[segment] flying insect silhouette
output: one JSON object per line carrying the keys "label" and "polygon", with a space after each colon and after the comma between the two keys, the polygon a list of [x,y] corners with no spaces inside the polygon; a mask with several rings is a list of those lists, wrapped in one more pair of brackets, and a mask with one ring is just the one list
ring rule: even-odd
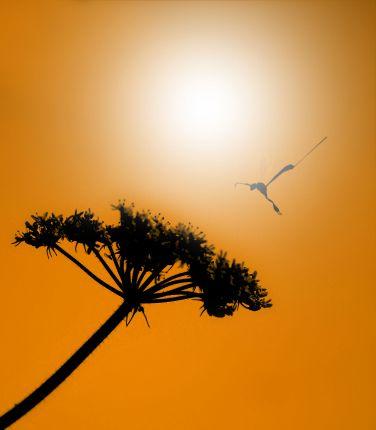
{"label": "flying insect silhouette", "polygon": [[269,185],[277,179],[281,175],[286,172],[295,168],[313,151],[323,142],[328,138],[325,137],[319,142],[309,151],[295,164],[288,164],[281,169],[278,173],[274,175],[270,181],[265,184],[261,182],[254,183],[236,182],[235,187],[239,184],[249,186],[251,191],[257,189],[272,205],[274,210],[278,215],[282,214],[280,210],[273,200],[269,198],[268,193],[268,189]]}

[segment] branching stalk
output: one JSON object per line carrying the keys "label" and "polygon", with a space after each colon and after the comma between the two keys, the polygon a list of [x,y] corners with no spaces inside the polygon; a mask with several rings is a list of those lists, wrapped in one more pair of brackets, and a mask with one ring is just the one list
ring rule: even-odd
{"label": "branching stalk", "polygon": [[174,275],[167,278],[163,279],[164,280],[158,283],[161,285],[164,283],[170,282],[171,281],[175,279],[177,279],[181,277],[189,276],[190,274],[187,270],[186,272],[182,272]]}
{"label": "branching stalk", "polygon": [[123,280],[125,290],[129,289],[131,285],[131,276],[132,268],[129,262],[127,262],[125,271],[124,276],[124,282]]}
{"label": "branching stalk", "polygon": [[201,298],[201,295],[198,293],[186,293],[183,295],[174,297],[160,298],[145,300],[144,303],[164,303],[168,302],[179,301],[191,298]]}
{"label": "branching stalk", "polygon": [[161,267],[160,268],[160,269],[152,271],[148,278],[145,281],[140,287],[140,291],[144,291],[148,286],[151,283],[156,279],[161,272],[165,266]]}
{"label": "branching stalk", "polygon": [[180,280],[177,279],[170,282],[164,283],[158,283],[152,287],[146,290],[145,293],[151,294],[157,292],[166,288],[173,285],[179,285],[177,284],[187,283],[191,281],[191,280],[189,277],[188,279],[184,279]]}
{"label": "branching stalk", "polygon": [[105,269],[114,281],[119,287],[122,291],[123,289],[123,285],[121,281],[119,279],[113,272],[98,250],[94,248],[93,251],[94,254],[101,263]]}
{"label": "branching stalk", "polygon": [[54,248],[75,264],[89,276],[94,280],[107,289],[113,293],[121,297],[123,297],[123,293],[121,292],[104,281],[92,272],[85,266],[79,261],[69,253],[57,244],[54,247]]}
{"label": "branching stalk", "polygon": [[111,243],[107,242],[106,245],[110,252],[110,254],[121,280],[123,280],[124,273],[119,263],[115,253],[111,244]]}
{"label": "branching stalk", "polygon": [[192,283],[185,285],[177,288],[159,293],[153,294],[152,297],[154,298],[158,298],[165,297],[170,295],[174,295],[178,293],[184,292],[189,289],[197,285],[198,284]]}
{"label": "branching stalk", "polygon": [[141,268],[140,266],[136,266],[133,271],[132,278],[132,286],[136,288],[137,286],[137,280],[139,272],[140,272]]}
{"label": "branching stalk", "polygon": [[144,278],[149,271],[146,267],[145,267],[142,272],[137,281],[137,286],[138,288],[141,284]]}

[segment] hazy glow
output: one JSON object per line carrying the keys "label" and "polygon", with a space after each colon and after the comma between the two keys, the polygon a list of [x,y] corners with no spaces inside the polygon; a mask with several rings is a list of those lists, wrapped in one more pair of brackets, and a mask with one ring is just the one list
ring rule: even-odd
{"label": "hazy glow", "polygon": [[186,72],[173,78],[165,92],[165,106],[164,119],[174,130],[178,130],[183,136],[190,139],[208,143],[212,140],[231,136],[239,125],[242,114],[241,94],[235,83],[235,76],[215,73],[215,70],[203,71],[199,70]]}
{"label": "hazy glow", "polygon": [[206,59],[204,54],[198,57],[188,56],[183,59],[164,63],[162,67],[154,67],[149,63],[149,68],[153,70],[153,75],[149,75],[143,82],[147,84],[136,94],[141,101],[139,115],[143,122],[152,127],[155,134],[164,142],[179,142],[179,146],[194,152],[215,149],[222,149],[229,148],[234,140],[247,136],[247,127],[252,116],[252,109],[250,109],[250,81],[242,67],[224,55],[220,58],[216,57],[212,58],[209,52]]}

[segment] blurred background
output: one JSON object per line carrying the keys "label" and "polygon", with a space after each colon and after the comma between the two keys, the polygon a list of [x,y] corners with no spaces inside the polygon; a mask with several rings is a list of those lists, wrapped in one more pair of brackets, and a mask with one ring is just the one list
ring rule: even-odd
{"label": "blurred background", "polygon": [[[4,2],[1,6],[0,130],[1,134],[1,299],[0,412],[4,412],[48,377],[118,306],[118,299],[94,284],[61,256],[48,259],[42,250],[11,246],[14,235],[31,213],[49,211],[63,213],[90,208],[108,223],[117,220],[110,206],[122,197],[140,208],[162,213],[172,222],[190,222],[205,231],[210,242],[258,272],[262,285],[267,288],[275,306],[255,314],[242,310],[226,320],[201,316],[197,302],[146,306],[151,330],[140,316],[127,328],[123,325],[50,397],[13,427],[17,429],[132,429],[136,430],[281,429],[367,430],[375,427],[374,393],[375,385],[375,161],[376,66],[375,5],[374,1],[263,1],[59,1],[55,2]],[[269,192],[284,214],[279,218],[259,193],[233,185],[237,181],[267,181],[285,164],[294,163],[325,135],[329,138],[298,167],[275,182]]]}

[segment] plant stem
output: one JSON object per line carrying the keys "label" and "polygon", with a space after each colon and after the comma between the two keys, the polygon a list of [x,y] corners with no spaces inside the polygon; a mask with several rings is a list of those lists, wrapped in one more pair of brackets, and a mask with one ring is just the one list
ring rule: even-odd
{"label": "plant stem", "polygon": [[116,276],[106,262],[97,249],[93,249],[93,252],[97,258],[101,263],[105,269],[119,287],[122,291],[123,290],[123,286],[121,282]]}
{"label": "plant stem", "polygon": [[198,293],[190,292],[185,292],[187,293],[182,293],[178,295],[175,297],[169,297],[163,298],[149,299],[143,300],[143,303],[147,304],[148,303],[162,303],[178,301],[185,300],[192,298],[202,298],[202,295]]}
{"label": "plant stem", "polygon": [[160,282],[159,281],[159,285],[166,284],[164,283],[170,282],[175,279],[177,279],[181,277],[186,277],[190,275],[189,271],[185,271],[187,272],[182,272],[169,277],[164,279]]}
{"label": "plant stem", "polygon": [[138,278],[137,283],[137,287],[139,287],[147,273],[148,273],[148,269],[145,267],[142,272],[141,274]]}
{"label": "plant stem", "polygon": [[145,290],[145,293],[150,294],[157,292],[170,286],[185,283],[191,285],[193,285],[190,278],[186,278],[188,279],[176,280],[175,280],[165,283],[166,282],[156,284],[152,287],[148,289]]}
{"label": "plant stem", "polygon": [[123,283],[127,290],[128,289],[129,289],[131,285],[131,278],[132,268],[129,262],[127,261],[126,265],[126,269],[125,271]]}
{"label": "plant stem", "polygon": [[166,266],[160,266],[157,270],[153,271],[151,271],[151,273],[147,278],[139,287],[140,291],[144,291],[150,283],[152,283],[160,274]]}
{"label": "plant stem", "polygon": [[120,266],[114,251],[112,246],[110,242],[106,244],[110,252],[112,260],[113,260],[114,264],[119,275],[122,280],[124,275],[122,268]]}
{"label": "plant stem", "polygon": [[135,289],[139,288],[137,286],[137,280],[141,269],[140,266],[134,266],[133,271],[131,277],[131,288]]}
{"label": "plant stem", "polygon": [[[158,298],[174,295],[183,292],[193,292],[191,291],[186,291],[193,287],[198,285],[194,283],[189,283],[189,284],[170,290],[159,293],[155,293],[151,296],[153,299]],[[148,292],[148,291],[149,290],[145,291]]]}
{"label": "plant stem", "polygon": [[88,275],[97,282],[104,287],[117,295],[121,297],[123,297],[123,293],[114,288],[101,279],[92,272],[85,266],[74,257],[58,245],[56,244],[53,248],[57,250],[67,258],[75,264]]}
{"label": "plant stem", "polygon": [[60,368],[27,397],[3,415],[0,418],[0,430],[4,430],[26,414],[57,388],[61,384],[107,337],[124,319],[132,309],[132,306],[124,302],[121,305],[99,329],[71,356]]}

